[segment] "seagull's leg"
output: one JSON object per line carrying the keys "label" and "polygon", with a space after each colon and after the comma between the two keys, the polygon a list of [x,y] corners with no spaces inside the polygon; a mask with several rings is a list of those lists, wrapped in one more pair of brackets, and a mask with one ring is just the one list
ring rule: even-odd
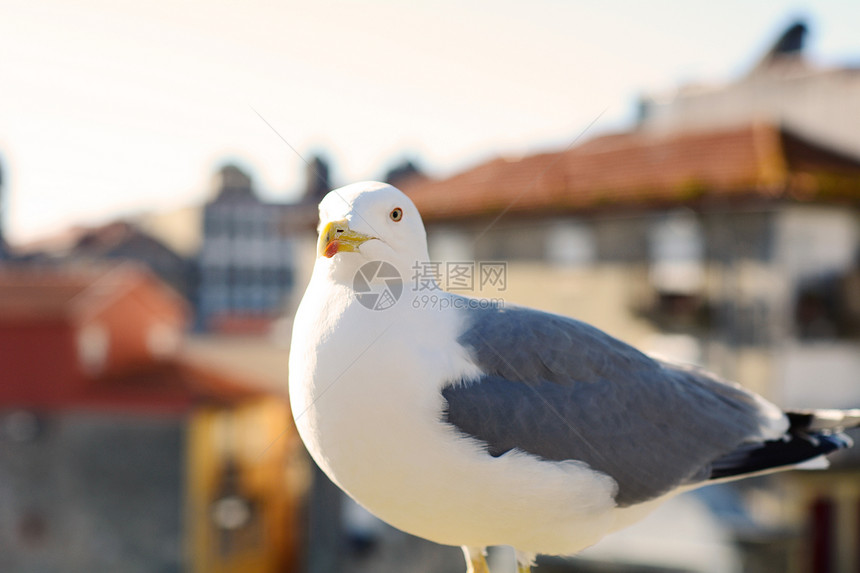
{"label": "seagull's leg", "polygon": [[467,573],[490,573],[485,558],[486,549],[483,547],[462,546],[467,565]]}
{"label": "seagull's leg", "polygon": [[531,566],[534,562],[536,556],[534,554],[518,551],[516,551],[517,569],[517,573],[531,573]]}

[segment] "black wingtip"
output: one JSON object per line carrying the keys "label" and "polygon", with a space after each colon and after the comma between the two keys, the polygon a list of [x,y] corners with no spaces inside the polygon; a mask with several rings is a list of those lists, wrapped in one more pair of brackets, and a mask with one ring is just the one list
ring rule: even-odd
{"label": "black wingtip", "polygon": [[838,433],[792,433],[783,440],[766,441],[759,444],[745,446],[713,462],[710,479],[719,479],[746,475],[774,469],[785,468],[797,465],[817,457],[850,447],[853,443],[848,436]]}

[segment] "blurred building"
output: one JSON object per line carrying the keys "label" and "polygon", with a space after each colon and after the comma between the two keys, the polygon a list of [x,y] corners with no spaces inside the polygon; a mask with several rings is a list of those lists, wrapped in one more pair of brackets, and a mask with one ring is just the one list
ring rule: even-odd
{"label": "blurred building", "polygon": [[[784,407],[860,407],[860,297],[860,160],[784,127],[755,122],[741,127],[666,133],[643,130],[600,137],[572,149],[511,160],[497,159],[441,181],[418,182],[405,188],[421,212],[428,230],[431,259],[441,262],[440,277],[446,288],[546,309],[583,319],[639,347],[683,361],[700,363],[769,397]],[[836,460],[837,471],[815,474],[790,474],[783,483],[784,505],[760,517],[763,523],[788,523],[788,528],[767,543],[780,548],[781,561],[771,561],[771,569],[757,569],[745,564],[744,570],[815,571],[855,571],[860,564],[860,462],[845,457]],[[474,280],[466,285],[445,274],[448,263],[473,265]],[[506,262],[504,284],[481,275],[481,263]]]}
{"label": "blurred building", "polygon": [[[9,250],[3,241],[2,222],[0,218],[0,260],[15,260],[22,264],[47,266],[74,263],[90,264],[129,261],[144,265],[186,298],[194,312],[195,331],[213,335],[267,335],[278,317],[294,303],[295,238],[304,235],[316,214],[317,204],[329,189],[329,166],[323,158],[316,156],[307,165],[305,186],[301,201],[293,204],[264,201],[255,190],[250,177],[236,165],[228,164],[219,169],[214,178],[214,196],[202,206],[194,206],[158,213],[146,213],[92,227],[75,227]],[[0,178],[0,217],[2,213],[2,182]]]}
{"label": "blurred building", "polygon": [[158,239],[176,253],[185,258],[195,260],[199,251],[202,240],[202,206],[193,204],[173,209],[144,212],[128,216],[128,221],[143,231]]}
{"label": "blurred building", "polygon": [[306,162],[305,177],[305,184],[302,195],[301,202],[317,205],[333,187],[330,178],[330,169],[329,162],[324,158],[318,154],[311,157],[310,161]]}
{"label": "blurred building", "polygon": [[640,102],[639,128],[656,133],[664,133],[738,126],[755,120],[783,126],[802,133],[811,140],[860,155],[860,67],[823,67],[811,61],[804,52],[807,25],[800,21],[789,26],[749,71],[734,82],[724,85],[687,85],[671,93],[647,95]]}
{"label": "blurred building", "polygon": [[427,178],[427,176],[414,160],[409,158],[404,158],[398,163],[389,168],[386,172],[383,181],[398,188],[411,180],[413,182]]}
{"label": "blurred building", "polygon": [[159,278],[178,292],[189,302],[193,304],[196,299],[197,279],[196,265],[194,261],[179,254],[158,238],[129,221],[117,221],[98,227],[83,229],[64,259],[87,263],[133,261],[143,264]]}
{"label": "blurred building", "polygon": [[136,223],[126,220],[117,220],[102,225],[89,227],[74,227],[27,244],[17,246],[12,257],[21,264],[48,266],[75,264],[116,264],[122,262],[134,262],[145,266],[164,282],[184,297],[186,301],[193,304],[197,295],[197,272],[195,259],[178,253],[160,238],[144,229]]}
{"label": "blurred building", "polygon": [[4,191],[4,167],[2,162],[0,162],[0,262],[1,262],[9,258],[8,246],[5,237],[5,207],[7,200]]}
{"label": "blurred building", "polygon": [[289,205],[262,201],[254,190],[249,176],[233,164],[220,169],[216,178],[216,193],[214,198],[204,206],[202,243],[199,255],[200,280],[199,285],[198,325],[204,330],[226,333],[266,333],[282,311],[286,299],[294,287],[293,244],[283,231],[282,220]]}
{"label": "blurred building", "polygon": [[250,379],[192,361],[183,353],[183,333],[188,317],[188,304],[149,272],[129,264],[111,267],[31,268],[8,265],[0,273],[0,570],[17,572],[162,571],[296,571],[300,555],[300,504],[307,479],[304,459],[284,398],[256,387]]}

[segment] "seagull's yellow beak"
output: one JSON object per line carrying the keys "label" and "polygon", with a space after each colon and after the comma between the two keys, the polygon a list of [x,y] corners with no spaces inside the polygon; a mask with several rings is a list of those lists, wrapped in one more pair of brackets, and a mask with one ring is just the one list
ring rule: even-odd
{"label": "seagull's yellow beak", "polygon": [[339,252],[357,252],[361,244],[375,237],[356,232],[350,229],[346,220],[328,222],[324,225],[320,233],[318,241],[318,256],[323,256],[330,258]]}

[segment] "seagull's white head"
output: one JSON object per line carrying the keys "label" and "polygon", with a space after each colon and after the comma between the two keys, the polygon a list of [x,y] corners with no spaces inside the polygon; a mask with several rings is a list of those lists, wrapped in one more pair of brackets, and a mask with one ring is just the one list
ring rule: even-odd
{"label": "seagull's white head", "polygon": [[392,264],[406,277],[415,264],[429,260],[425,230],[420,214],[411,200],[397,188],[387,184],[376,182],[360,182],[333,190],[326,195],[319,205],[320,216],[317,264],[329,264],[347,271],[355,269],[368,261],[386,261]]}

